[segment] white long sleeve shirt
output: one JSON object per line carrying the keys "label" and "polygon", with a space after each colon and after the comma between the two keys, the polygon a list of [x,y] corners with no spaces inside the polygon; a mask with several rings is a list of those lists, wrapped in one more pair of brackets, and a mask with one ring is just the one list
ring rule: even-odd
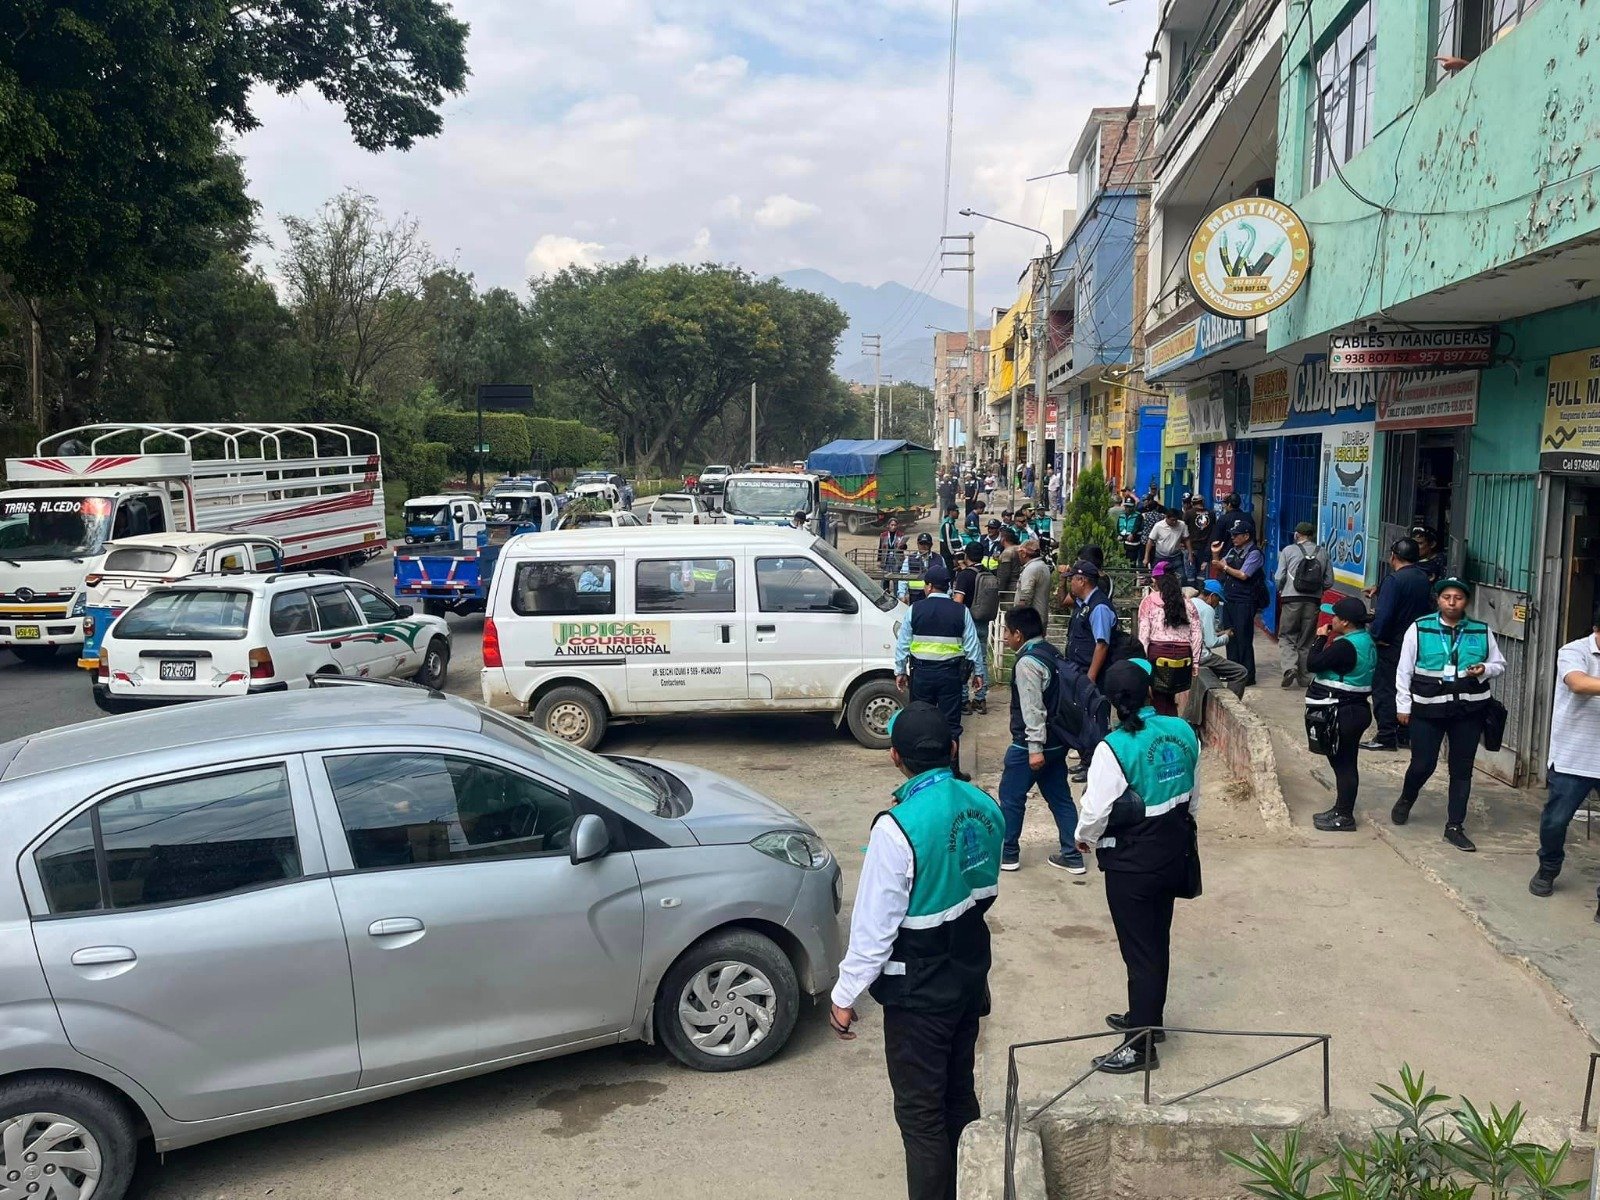
{"label": "white long sleeve shirt", "polygon": [[[1396,708],[1398,713],[1409,714],[1412,710],[1411,682],[1415,672],[1418,650],[1417,626],[1414,622],[1406,631],[1402,639],[1400,659],[1396,671]],[[1488,651],[1485,665],[1485,677],[1490,680],[1504,674],[1506,663],[1493,632],[1488,630]]]}
{"label": "white long sleeve shirt", "polygon": [[[1076,843],[1096,846],[1105,832],[1115,801],[1127,791],[1129,785],[1118,758],[1103,744],[1092,757],[1084,792],[1078,802],[1079,819],[1075,835]],[[1197,782],[1187,796],[1190,814],[1198,813],[1202,792]]]}
{"label": "white long sleeve shirt", "polygon": [[915,870],[912,848],[895,820],[878,819],[872,827],[852,910],[849,945],[830,999],[840,1008],[851,1008],[885,969],[909,905]]}

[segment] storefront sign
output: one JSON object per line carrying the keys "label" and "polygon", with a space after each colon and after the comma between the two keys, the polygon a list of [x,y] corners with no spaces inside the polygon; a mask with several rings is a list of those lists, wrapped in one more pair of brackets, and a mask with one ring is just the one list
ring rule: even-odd
{"label": "storefront sign", "polygon": [[1168,393],[1167,418],[1163,437],[1165,447],[1183,447],[1193,444],[1187,398],[1183,389],[1173,389]]}
{"label": "storefront sign", "polygon": [[1221,206],[1204,219],[1191,239],[1187,263],[1189,281],[1201,306],[1222,317],[1245,318],[1263,315],[1281,306],[1300,288],[1311,266],[1311,245],[1305,228],[1292,208],[1267,198],[1247,198]]}
{"label": "storefront sign", "polygon": [[1146,380],[1154,380],[1175,369],[1245,340],[1244,322],[1208,313],[1154,344],[1147,354]]}
{"label": "storefront sign", "polygon": [[1186,388],[1187,403],[1191,439],[1196,445],[1225,440],[1228,436],[1228,424],[1224,390],[1217,382],[1204,381]]}
{"label": "storefront sign", "polygon": [[1496,333],[1491,327],[1461,329],[1408,330],[1331,335],[1329,341],[1329,368],[1334,373],[1368,371],[1481,369],[1492,365]]}
{"label": "storefront sign", "polygon": [[1250,380],[1250,405],[1248,426],[1250,431],[1278,429],[1286,422],[1289,411],[1289,392],[1290,373],[1287,368],[1275,368],[1255,375]]}
{"label": "storefront sign", "polygon": [[1396,377],[1392,386],[1379,395],[1377,425],[1378,430],[1402,430],[1455,427],[1475,424],[1480,375],[1474,371],[1447,374],[1421,373]]}
{"label": "storefront sign", "polygon": [[[1030,397],[1024,403],[1024,423],[1027,428],[1034,428],[1037,422],[1038,408],[1036,400]],[[1048,398],[1046,406],[1046,423],[1048,427],[1054,427],[1058,420],[1058,398]]]}
{"label": "storefront sign", "polygon": [[1236,472],[1236,446],[1234,442],[1228,441],[1218,445],[1214,456],[1213,499],[1216,506],[1221,507],[1226,496],[1235,490]]}
{"label": "storefront sign", "polygon": [[1324,440],[1325,470],[1325,501],[1319,524],[1328,549],[1335,582],[1355,589],[1364,585],[1367,561],[1366,512],[1374,434],[1372,427],[1347,429]]}
{"label": "storefront sign", "polygon": [[1103,414],[1095,413],[1090,417],[1089,428],[1089,440],[1092,445],[1102,445],[1106,439],[1106,422]]}
{"label": "storefront sign", "polygon": [[1552,357],[1549,362],[1546,405],[1541,443],[1540,466],[1543,471],[1567,474],[1600,474],[1600,349],[1590,349]]}
{"label": "storefront sign", "polygon": [[1272,368],[1258,373],[1250,378],[1250,408],[1248,429],[1239,431],[1241,437],[1277,436],[1317,430],[1341,425],[1373,422],[1376,415],[1379,397],[1395,378],[1381,373],[1334,374],[1329,371],[1324,357],[1309,358],[1297,368]]}

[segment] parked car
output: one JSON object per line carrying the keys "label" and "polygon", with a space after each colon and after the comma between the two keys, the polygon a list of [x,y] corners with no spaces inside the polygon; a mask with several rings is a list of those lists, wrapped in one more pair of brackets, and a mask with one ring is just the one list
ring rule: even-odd
{"label": "parked car", "polygon": [[648,514],[648,524],[695,525],[714,522],[719,519],[710,507],[702,503],[698,496],[688,493],[664,493],[655,497]]}
{"label": "parked car", "polygon": [[142,1138],[160,1152],[581,1049],[652,1038],[687,1066],[714,1072],[755,1066],[779,1051],[794,1028],[802,999],[830,989],[842,951],[840,871],[826,844],[802,819],[734,780],[673,762],[600,758],[470,703],[414,688],[348,680],[330,687],[77,725],[0,745],[0,931],[6,1015],[0,1035],[0,1193],[18,1196],[37,1170],[42,1200],[123,1200]]}
{"label": "parked car", "polygon": [[506,543],[492,584],[483,635],[483,699],[501,712],[532,717],[535,726],[586,748],[598,746],[613,718],[671,714],[829,712],[867,748],[887,748],[889,723],[902,704],[894,680],[894,641],[907,610],[831,545],[793,529],[719,525],[520,536]]}
{"label": "parked car", "polygon": [[582,508],[575,510],[569,508],[562,513],[555,526],[557,531],[564,530],[603,528],[630,528],[643,526],[645,522],[632,512],[623,510],[587,511]]}
{"label": "parked car", "polygon": [[451,634],[443,617],[415,614],[409,605],[398,604],[369,584],[330,573],[292,573],[190,580],[154,589],[116,620],[102,643],[94,688],[94,701],[103,711],[118,712],[151,705],[304,688],[312,676],[322,674],[414,679],[430,687],[442,687],[448,672]]}
{"label": "parked car", "polygon": [[706,467],[699,473],[696,485],[698,491],[703,495],[720,495],[727,478],[733,471],[732,466],[725,464],[713,464]]}

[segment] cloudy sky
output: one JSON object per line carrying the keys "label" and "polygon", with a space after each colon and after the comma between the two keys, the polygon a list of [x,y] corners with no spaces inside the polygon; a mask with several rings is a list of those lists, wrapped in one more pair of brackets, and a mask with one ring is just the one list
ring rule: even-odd
{"label": "cloudy sky", "polygon": [[[807,266],[872,286],[892,279],[964,303],[964,279],[934,275],[933,255],[941,228],[949,0],[454,0],[456,13],[471,24],[468,91],[445,106],[443,133],[406,153],[367,154],[350,143],[337,112],[312,95],[257,96],[261,128],[239,143],[271,237],[279,237],[279,214],[304,214],[347,185],[373,194],[387,214],[417,216],[435,249],[487,283],[520,288],[530,274],[623,257],[736,263],[763,274]],[[1156,0],[963,0],[961,13],[950,231],[973,227],[954,212],[965,206],[1057,229],[1074,193],[1070,177],[1026,185],[1024,177],[1062,168],[1091,106],[1130,102],[1153,27]],[[1037,251],[1037,239],[990,225],[979,237],[980,303],[1009,302],[1023,258]]]}

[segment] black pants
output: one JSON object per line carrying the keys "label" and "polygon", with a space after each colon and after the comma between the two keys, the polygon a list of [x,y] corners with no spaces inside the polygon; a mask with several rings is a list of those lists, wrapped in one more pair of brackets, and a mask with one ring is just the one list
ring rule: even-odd
{"label": "black pants", "polygon": [[1342,702],[1338,704],[1336,713],[1339,735],[1339,750],[1328,758],[1336,780],[1335,810],[1346,815],[1353,815],[1359,787],[1358,761],[1360,752],[1359,744],[1372,719],[1369,703],[1364,698],[1358,702]]}
{"label": "black pants", "polygon": [[910,668],[909,698],[912,702],[925,701],[938,708],[949,724],[952,741],[959,742],[962,732],[962,714],[965,673],[962,659],[929,664],[913,661]]}
{"label": "black pants", "polygon": [[1106,897],[1128,976],[1128,1020],[1132,1027],[1163,1026],[1170,967],[1170,933],[1177,888],[1181,886],[1185,868],[1182,858],[1155,872],[1109,870],[1105,872]]}
{"label": "black pants", "polygon": [[979,1006],[964,1011],[923,1013],[892,1006],[883,1009],[884,1037],[888,1074],[893,1094],[895,1118],[903,1139],[909,1200],[955,1200],[957,1149],[962,1130],[980,1115],[974,1080],[975,1046],[979,1030]]}
{"label": "black pants", "polygon": [[1243,665],[1247,672],[1245,683],[1250,686],[1256,684],[1256,669],[1254,647],[1254,623],[1256,610],[1254,599],[1250,597],[1239,598],[1225,596],[1222,604],[1228,627],[1233,631],[1226,644],[1226,658]]}
{"label": "black pants", "polygon": [[1372,689],[1373,709],[1377,724],[1375,740],[1392,745],[1405,745],[1410,737],[1398,722],[1396,692],[1396,674],[1401,652],[1400,643],[1390,643],[1378,646]]}
{"label": "black pants", "polygon": [[1422,787],[1435,772],[1442,746],[1448,738],[1447,768],[1449,778],[1447,825],[1463,825],[1466,816],[1476,750],[1483,728],[1483,713],[1472,713],[1442,719],[1421,715],[1414,708],[1410,722],[1411,760],[1405,775],[1400,799],[1408,804],[1416,801]]}

